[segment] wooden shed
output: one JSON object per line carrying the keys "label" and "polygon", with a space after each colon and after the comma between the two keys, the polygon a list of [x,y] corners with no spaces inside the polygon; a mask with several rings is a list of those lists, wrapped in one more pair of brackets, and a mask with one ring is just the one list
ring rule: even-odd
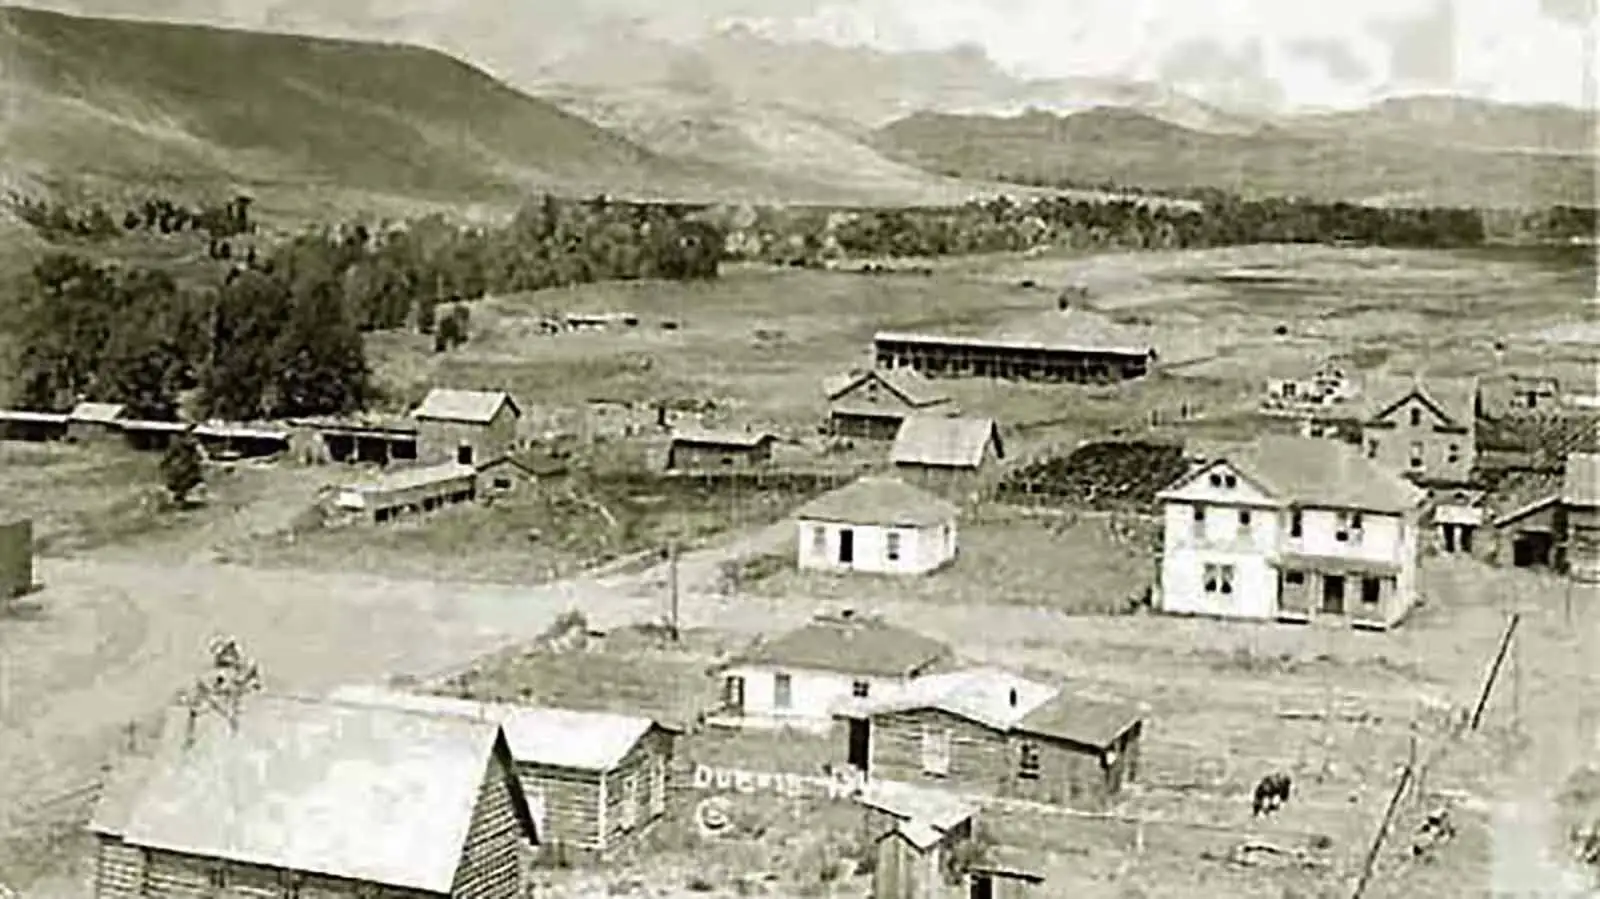
{"label": "wooden shed", "polygon": [[211,711],[172,710],[155,756],[120,767],[97,806],[89,828],[96,838],[95,895],[101,899],[175,899],[199,896],[293,896],[322,899],[380,895],[408,899],[516,899],[523,894],[526,867],[538,838],[500,726],[493,722],[296,697],[259,695],[246,698],[232,722]]}
{"label": "wooden shed", "polygon": [[31,519],[20,519],[0,524],[0,601],[15,598],[31,591],[34,586],[33,543],[33,525]]}
{"label": "wooden shed", "polygon": [[718,470],[730,468],[754,468],[765,464],[771,460],[776,437],[769,432],[717,430],[685,426],[674,431],[671,436],[665,466],[668,471]]}
{"label": "wooden shed", "polygon": [[473,465],[497,459],[511,452],[517,446],[517,429],[522,410],[510,393],[500,390],[471,390],[434,388],[411,414],[417,428],[416,445],[418,460],[426,463],[453,462],[463,465]]}
{"label": "wooden shed", "polygon": [[893,440],[906,416],[917,414],[953,412],[954,408],[947,393],[910,369],[873,369],[865,371],[853,371],[826,380],[824,388],[829,406],[827,431],[834,436],[873,440]]}
{"label": "wooden shed", "polygon": [[351,685],[334,692],[335,699],[499,722],[504,727],[514,765],[541,836],[542,851],[554,860],[574,861],[605,857],[634,842],[665,814],[677,729],[645,717],[503,703],[484,703],[463,699]]}
{"label": "wooden shed", "polygon": [[1005,458],[1006,451],[995,419],[984,417],[956,417],[928,414],[910,415],[904,420],[891,448],[890,457],[896,476],[947,496],[967,494],[975,490],[997,461]]}

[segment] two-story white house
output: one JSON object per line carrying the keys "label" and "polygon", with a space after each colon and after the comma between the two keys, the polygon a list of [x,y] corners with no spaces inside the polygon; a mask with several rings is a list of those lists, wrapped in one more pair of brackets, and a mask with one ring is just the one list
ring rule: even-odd
{"label": "two-story white house", "polygon": [[1321,439],[1272,434],[1202,464],[1158,495],[1164,507],[1164,542],[1160,584],[1153,600],[1157,609],[1166,613],[1304,622],[1324,618],[1363,628],[1387,629],[1400,623],[1416,602],[1419,534],[1427,503],[1426,492],[1348,444]]}

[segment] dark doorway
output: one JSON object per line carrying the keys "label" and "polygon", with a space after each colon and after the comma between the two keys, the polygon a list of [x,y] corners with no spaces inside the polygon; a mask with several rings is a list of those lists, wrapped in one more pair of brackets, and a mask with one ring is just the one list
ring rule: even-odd
{"label": "dark doorway", "polygon": [[871,724],[869,718],[850,718],[848,728],[848,749],[847,762],[864,774],[868,773],[870,762]]}
{"label": "dark doorway", "polygon": [[463,444],[458,447],[457,456],[457,463],[461,465],[473,465],[473,446],[467,444]]}
{"label": "dark doorway", "polygon": [[1443,547],[1445,552],[1452,553],[1456,551],[1457,545],[1456,535],[1457,533],[1457,526],[1452,524],[1442,524]]}
{"label": "dark doorway", "polygon": [[1513,567],[1548,567],[1551,563],[1553,543],[1551,535],[1538,532],[1523,532],[1514,538],[1512,547]]}
{"label": "dark doorway", "polygon": [[848,565],[853,563],[853,540],[854,534],[852,529],[845,528],[839,531],[839,543],[838,560],[840,564]]}
{"label": "dark doorway", "polygon": [[724,682],[724,704],[735,714],[742,714],[745,706],[745,682],[743,677],[734,676],[726,678]]}
{"label": "dark doorway", "polygon": [[1471,553],[1473,549],[1472,543],[1473,533],[1473,527],[1469,525],[1462,525],[1458,527],[1458,548],[1461,553]]}
{"label": "dark doorway", "polygon": [[1345,577],[1338,575],[1324,575],[1322,579],[1323,585],[1321,610],[1324,614],[1343,615],[1345,610]]}
{"label": "dark doorway", "polygon": [[969,899],[995,899],[995,893],[993,880],[991,876],[984,874],[973,874],[970,881],[969,894]]}
{"label": "dark doorway", "polygon": [[1375,577],[1367,577],[1362,579],[1362,601],[1364,605],[1376,607],[1380,601],[1382,594],[1382,581]]}

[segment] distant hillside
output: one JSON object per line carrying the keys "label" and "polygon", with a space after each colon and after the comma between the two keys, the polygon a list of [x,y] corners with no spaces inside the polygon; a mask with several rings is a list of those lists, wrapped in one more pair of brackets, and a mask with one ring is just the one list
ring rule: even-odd
{"label": "distant hillside", "polygon": [[1594,158],[1429,146],[1395,138],[1309,134],[1270,125],[1244,135],[1199,132],[1130,110],[1103,108],[1064,116],[1040,113],[1009,117],[917,113],[878,130],[873,143],[893,157],[935,170],[970,177],[1023,176],[1097,183],[1109,181],[1161,191],[1202,186],[1254,194],[1290,194],[1376,203],[1460,205],[1587,204],[1594,198]]}
{"label": "distant hillside", "polygon": [[1500,150],[1523,150],[1563,153],[1595,153],[1597,119],[1592,112],[1556,105],[1505,104],[1452,96],[1417,96],[1392,98],[1360,110],[1298,116],[1282,123],[1287,127],[1312,133],[1334,133],[1352,137],[1396,139],[1420,143]]}
{"label": "distant hillside", "polygon": [[17,8],[0,8],[0,60],[5,66],[2,175],[11,182],[47,182],[64,176],[112,183],[170,181],[299,189],[313,187],[454,200],[502,198],[529,190],[694,197],[768,187],[741,183],[708,166],[672,160],[519,91],[448,55],[420,48],[121,20],[85,18]]}

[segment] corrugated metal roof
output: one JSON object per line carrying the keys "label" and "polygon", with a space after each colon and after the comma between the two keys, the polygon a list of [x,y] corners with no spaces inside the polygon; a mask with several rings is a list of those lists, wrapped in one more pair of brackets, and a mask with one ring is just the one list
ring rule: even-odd
{"label": "corrugated metal roof", "polygon": [[901,424],[891,450],[891,460],[896,464],[967,468],[978,468],[983,461],[985,448],[992,439],[998,457],[1005,455],[995,419],[983,417],[956,417],[920,414],[907,416]]}
{"label": "corrugated metal roof", "polygon": [[842,674],[893,677],[903,677],[949,654],[951,650],[947,644],[916,632],[875,618],[853,618],[849,620],[831,618],[816,620],[755,647],[738,657],[736,664],[742,666],[768,665],[836,672]]}
{"label": "corrugated metal roof", "polygon": [[862,371],[854,371],[831,377],[824,381],[825,395],[831,402],[870,380],[876,380],[913,407],[936,405],[948,401],[950,396],[931,381],[909,368],[894,369],[873,369]]}
{"label": "corrugated metal roof", "polygon": [[443,894],[449,894],[487,765],[501,730],[496,723],[303,698],[259,695],[246,698],[234,728],[214,713],[198,716],[193,745],[157,764],[128,814],[123,836],[133,845]]}
{"label": "corrugated metal roof", "polygon": [[754,448],[762,443],[777,439],[772,433],[764,431],[745,431],[730,429],[714,429],[695,426],[685,426],[674,429],[670,439],[673,444],[681,443],[725,447]]}
{"label": "corrugated metal roof", "polygon": [[936,709],[979,723],[996,730],[1011,731],[1029,714],[1056,695],[1059,688],[1037,683],[1000,669],[984,667],[924,676],[913,680],[903,691],[880,700],[867,699],[844,706],[850,715],[872,715],[919,709]]}
{"label": "corrugated metal roof", "polygon": [[515,415],[520,416],[521,409],[507,391],[492,391],[432,388],[421,403],[412,413],[412,418],[485,424],[490,422],[503,404],[510,403]]}
{"label": "corrugated metal roof", "polygon": [[340,688],[331,695],[336,700],[400,708],[418,712],[458,716],[496,722],[502,726],[515,761],[588,771],[611,771],[656,723],[647,717],[477,701],[358,685]]}
{"label": "corrugated metal roof", "polygon": [[947,524],[958,516],[957,506],[934,495],[896,479],[868,476],[816,498],[800,507],[794,515],[798,519],[864,525],[923,527]]}
{"label": "corrugated metal roof", "polygon": [[1222,463],[1232,467],[1276,500],[1286,504],[1397,514],[1420,506],[1426,500],[1426,492],[1341,441],[1285,435],[1263,435],[1253,443],[1227,453],[1219,459],[1183,477],[1160,495],[1166,497]]}
{"label": "corrugated metal roof", "polygon": [[68,414],[69,420],[74,421],[94,423],[112,423],[121,418],[126,408],[124,404],[116,403],[90,402],[80,402]]}
{"label": "corrugated metal roof", "polygon": [[1567,457],[1563,480],[1562,497],[1564,502],[1572,505],[1593,506],[1600,505],[1600,454],[1588,453],[1575,453]]}

